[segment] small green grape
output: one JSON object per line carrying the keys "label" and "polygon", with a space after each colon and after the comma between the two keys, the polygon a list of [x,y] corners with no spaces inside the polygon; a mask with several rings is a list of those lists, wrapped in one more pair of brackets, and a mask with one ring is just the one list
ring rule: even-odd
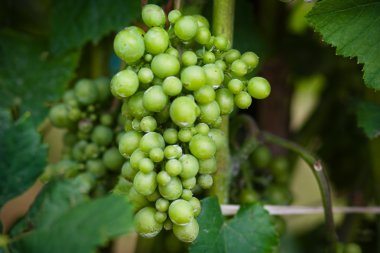
{"label": "small green grape", "polygon": [[137,90],[139,86],[139,82],[137,74],[133,71],[128,69],[126,69],[119,72],[112,78],[111,83],[111,91],[114,96],[121,99],[122,98],[126,98],[132,96]]}
{"label": "small green grape", "polygon": [[168,128],[164,130],[163,137],[166,143],[169,144],[173,144],[177,143],[178,139],[178,131],[174,128]]}
{"label": "small green grape", "polygon": [[156,236],[162,229],[162,223],[156,221],[155,217],[156,211],[153,207],[145,207],[136,213],[136,214],[134,218],[134,225],[137,232],[143,237],[150,238]]}
{"label": "small green grape", "polygon": [[164,92],[162,86],[154,85],[148,89],[144,92],[143,101],[144,109],[145,107],[148,111],[155,112],[161,112],[168,102],[168,97]]}
{"label": "small green grape", "polygon": [[154,57],[151,63],[151,68],[154,74],[160,78],[165,78],[169,76],[174,76],[178,73],[180,69],[180,65],[179,61],[176,57],[169,54],[163,53],[159,54]]}
{"label": "small green grape", "polygon": [[186,179],[191,178],[196,176],[199,170],[199,164],[197,159],[192,155],[188,154],[183,154],[179,160],[182,164],[182,170],[181,175],[180,173],[181,178]]}
{"label": "small green grape", "polygon": [[169,38],[168,34],[163,28],[159,27],[153,27],[148,30],[144,37],[145,47],[146,51],[154,55],[160,54],[165,52],[169,45]]}
{"label": "small green grape", "polygon": [[161,134],[154,132],[147,132],[141,139],[139,145],[139,149],[147,154],[154,148],[159,148],[163,149],[165,146],[165,142]]}
{"label": "small green grape", "polygon": [[202,174],[211,174],[216,172],[217,168],[216,158],[214,157],[204,160],[200,160],[199,163],[199,173]]}
{"label": "small green grape", "polygon": [[271,91],[271,87],[269,83],[265,78],[259,77],[254,77],[249,80],[247,88],[248,89],[248,93],[254,98],[259,99],[263,99],[269,96],[269,95]]}
{"label": "small green grape", "polygon": [[142,18],[144,23],[149,27],[155,27],[162,26],[164,25],[166,21],[166,17],[164,12],[161,7],[158,6],[153,4],[148,4],[144,6],[142,10]]}
{"label": "small green grape", "polygon": [[184,87],[188,90],[193,91],[198,90],[198,89],[206,84],[207,78],[206,74],[203,68],[199,66],[191,66],[184,68],[181,72],[181,80],[183,84]]}
{"label": "small green grape", "polygon": [[196,54],[192,51],[184,51],[181,57],[181,60],[184,66],[189,66],[196,65],[198,59]]}
{"label": "small green grape", "polygon": [[176,237],[180,240],[184,242],[188,242],[188,243],[192,242],[197,238],[199,231],[199,227],[198,223],[196,219],[192,219],[192,221],[186,225],[182,226],[183,225],[179,225],[173,224],[173,232]]}
{"label": "small green grape", "polygon": [[153,81],[154,75],[151,69],[146,67],[142,67],[138,72],[138,78],[141,83],[146,84],[151,83]]}
{"label": "small green grape", "polygon": [[181,18],[177,20],[174,26],[174,32],[176,36],[182,40],[187,41],[193,38],[196,34],[198,30],[198,26],[197,22],[195,18],[191,16],[182,16]]}
{"label": "small green grape", "polygon": [[167,161],[165,165],[165,171],[171,176],[178,176],[182,171],[182,165],[180,161],[176,159],[171,159]]}
{"label": "small green grape", "polygon": [[116,147],[113,147],[109,149],[103,154],[103,162],[105,166],[111,170],[116,170],[120,169],[123,163],[124,163],[124,159],[121,155]]}
{"label": "small green grape", "polygon": [[145,50],[144,41],[142,36],[135,28],[130,27],[119,32],[116,36],[114,40],[114,50],[116,55],[128,64],[134,63],[141,59],[144,54]]}
{"label": "small green grape", "polygon": [[179,225],[185,225],[191,222],[194,217],[192,205],[187,201],[182,199],[177,199],[170,204],[168,212],[169,216],[169,217],[174,224]]}
{"label": "small green grape", "polygon": [[186,96],[181,96],[176,98],[175,98],[170,107],[170,117],[174,123],[181,127],[187,127],[192,125],[195,121],[197,116],[196,113],[196,107],[194,101],[190,98]]}
{"label": "small green grape", "polygon": [[241,60],[244,61],[247,66],[249,71],[253,70],[258,65],[259,61],[259,57],[253,52],[246,52],[241,56]]}
{"label": "small green grape", "polygon": [[113,139],[114,135],[112,129],[111,129],[108,127],[101,125],[99,125],[95,127],[91,135],[91,140],[95,143],[101,146],[106,146],[110,145]]}
{"label": "small green grape", "polygon": [[150,116],[145,116],[145,117],[141,119],[140,124],[140,129],[145,132],[153,132],[157,127],[157,122],[154,117]]}
{"label": "small green grape", "polygon": [[215,91],[212,86],[207,85],[205,86],[204,86],[194,92],[194,97],[198,104],[206,104],[210,103],[215,100]]}
{"label": "small green grape", "polygon": [[180,94],[182,90],[182,84],[180,79],[174,76],[170,76],[170,77],[165,78],[162,84],[162,88],[164,93],[169,96],[176,96]]}
{"label": "small green grape", "polygon": [[235,94],[234,101],[237,107],[241,109],[245,109],[249,108],[249,107],[252,103],[252,99],[250,95],[246,92],[245,91],[241,91],[241,92],[236,95]]}
{"label": "small green grape", "polygon": [[163,198],[158,198],[160,199],[156,200],[155,205],[156,209],[161,212],[166,212],[168,210],[169,206],[169,201]]}
{"label": "small green grape", "polygon": [[177,22],[182,15],[180,11],[178,10],[173,10],[169,12],[168,17],[169,22],[173,24]]}
{"label": "small green grape", "polygon": [[208,159],[214,156],[216,152],[216,146],[213,140],[209,137],[206,135],[198,134],[194,136],[193,137],[189,143],[189,147],[192,154],[199,159],[202,160]]}
{"label": "small green grape", "polygon": [[152,161],[157,163],[162,161],[164,157],[164,151],[160,148],[155,148],[151,149],[149,153],[149,157]]}
{"label": "small green grape", "polygon": [[144,173],[149,173],[153,171],[154,169],[154,165],[153,161],[149,158],[142,158],[139,162],[139,170]]}
{"label": "small green grape", "polygon": [[181,182],[181,180],[177,177],[171,177],[170,181],[165,185],[163,185],[159,184],[159,191],[160,193],[165,199],[170,200],[175,200],[179,198],[181,196],[183,188]]}
{"label": "small green grape", "polygon": [[133,185],[137,192],[145,196],[152,194],[156,190],[157,184],[156,177],[157,173],[153,171],[146,173],[139,171],[135,176],[133,181]]}
{"label": "small green grape", "polygon": [[122,135],[119,141],[119,146],[118,144],[119,151],[124,157],[129,158],[131,155],[139,146],[140,141],[142,137],[141,133],[140,133],[136,131],[128,131]]}

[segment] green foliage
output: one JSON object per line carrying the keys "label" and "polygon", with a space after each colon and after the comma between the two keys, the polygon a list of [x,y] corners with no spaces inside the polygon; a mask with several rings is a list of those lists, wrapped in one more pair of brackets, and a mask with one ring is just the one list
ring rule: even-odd
{"label": "green foliage", "polygon": [[100,40],[103,36],[112,31],[116,31],[121,29],[127,24],[138,17],[140,13],[140,1],[136,0],[114,0],[111,2],[107,0],[99,0],[95,1],[89,0],[80,1],[72,0],[57,0],[53,2],[52,25],[52,34],[51,45],[53,52],[61,53],[67,50],[81,47],[86,43],[90,41],[96,42]]}
{"label": "green foliage", "polygon": [[46,46],[44,42],[25,35],[7,31],[0,31],[0,92],[2,95],[0,102],[0,107],[10,108],[11,107],[20,113],[23,113],[27,111],[31,112],[31,119],[36,124],[40,123],[45,116],[48,109],[47,107],[48,103],[57,99],[62,93],[64,89],[64,85],[72,78],[74,70],[78,63],[79,57],[79,52],[72,52],[60,57],[53,57],[45,50]]}
{"label": "green foliage", "polygon": [[115,195],[111,195],[93,200],[84,200],[75,190],[75,186],[72,182],[56,182],[45,190],[32,209],[30,216],[36,225],[35,229],[28,233],[22,235],[10,245],[11,249],[17,252],[36,252],[41,253],[48,252],[65,253],[69,252],[88,253],[94,252],[99,246],[105,246],[109,240],[123,234],[130,232],[133,226],[132,211],[131,207],[124,197]]}
{"label": "green foliage", "polygon": [[378,16],[380,12],[380,0],[360,0],[356,1],[334,0],[326,0],[317,3],[308,16],[308,20],[315,29],[322,34],[323,39],[337,48],[337,53],[347,57],[357,57],[359,63],[364,64],[364,79],[367,86],[379,90],[380,88],[380,64],[379,59],[380,49],[377,44],[380,40],[380,20]]}
{"label": "green foliage", "polygon": [[213,197],[202,200],[202,211],[198,218],[200,229],[199,235],[195,242],[190,246],[190,252],[194,253],[207,252],[213,253],[228,252],[252,252],[256,253],[273,252],[274,248],[278,245],[278,236],[273,225],[270,220],[270,216],[266,210],[261,205],[257,204],[241,208],[235,217],[229,221],[225,221],[216,198]]}
{"label": "green foliage", "polygon": [[46,164],[47,147],[41,143],[41,138],[40,136],[33,126],[29,115],[25,115],[15,122],[12,122],[9,114],[1,110],[0,117],[0,173],[1,182],[0,187],[0,207],[7,201],[21,193],[31,186]]}
{"label": "green foliage", "polygon": [[380,106],[376,104],[367,102],[364,102],[358,105],[357,112],[358,126],[362,128],[367,136],[372,139],[378,137],[380,134]]}

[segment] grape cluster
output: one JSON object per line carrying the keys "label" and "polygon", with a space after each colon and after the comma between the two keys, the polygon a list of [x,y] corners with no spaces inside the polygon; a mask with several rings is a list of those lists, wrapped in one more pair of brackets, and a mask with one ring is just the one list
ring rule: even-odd
{"label": "grape cluster", "polygon": [[[141,236],[152,237],[158,234],[163,228],[173,230],[175,236],[183,242],[192,242],[197,237],[199,229],[196,218],[200,211],[200,200],[192,195],[199,189],[209,189],[213,183],[212,175],[217,169],[215,154],[225,143],[225,136],[219,128],[222,121],[222,116],[230,114],[236,106],[242,109],[248,108],[252,102],[252,98],[263,99],[270,94],[270,86],[267,80],[261,77],[246,78],[258,64],[258,56],[252,52],[240,53],[237,49],[232,49],[229,41],[222,36],[212,36],[207,19],[200,15],[183,15],[177,10],[172,10],[167,17],[159,6],[148,4],[142,9],[142,20],[149,29],[145,31],[135,26],[128,27],[119,32],[114,39],[114,48],[116,55],[126,63],[127,67],[116,74],[111,81],[111,92],[117,98],[123,100],[122,113],[125,122],[124,127],[125,132],[120,138],[118,145],[120,153],[127,159],[122,168],[122,176],[133,184],[128,194],[135,207],[135,227]],[[169,24],[166,30],[167,18]]]}
{"label": "grape cluster", "polygon": [[48,165],[44,173],[41,178],[44,182],[52,177],[62,175],[67,178],[74,178],[78,183],[79,190],[84,193],[89,193],[94,189],[100,192],[109,191],[113,186],[114,182],[108,182],[117,177],[125,159],[119,154],[116,141],[118,134],[121,130],[122,125],[119,121],[120,107],[119,103],[113,103],[113,98],[110,92],[109,85],[109,79],[105,78],[99,78],[94,80],[84,79],[77,81],[72,89],[67,90],[64,94],[62,102],[55,105],[50,109],[49,118],[52,124],[56,127],[66,129],[64,140],[63,159],[57,163]]}

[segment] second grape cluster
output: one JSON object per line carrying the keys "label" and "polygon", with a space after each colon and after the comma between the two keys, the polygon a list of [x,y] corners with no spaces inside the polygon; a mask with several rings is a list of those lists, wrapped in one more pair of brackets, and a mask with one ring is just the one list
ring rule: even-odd
{"label": "second grape cluster", "polygon": [[252,97],[258,99],[266,98],[270,92],[270,86],[266,79],[260,77],[246,78],[258,64],[258,56],[252,52],[241,53],[237,50],[231,48],[231,44],[224,36],[212,36],[207,19],[200,15],[183,15],[177,10],[171,11],[167,17],[159,6],[148,4],[142,9],[142,18],[148,29],[147,31],[135,26],[125,28],[116,35],[114,42],[114,51],[128,66],[116,74],[111,81],[111,91],[114,96],[123,100],[122,112],[125,122],[124,127],[125,133],[119,138],[119,152],[127,159],[122,169],[122,176],[133,183],[128,194],[135,207],[135,226],[138,233],[146,237],[153,237],[163,229],[172,229],[177,238],[185,242],[191,242],[196,239],[200,228],[195,218],[200,212],[200,200],[192,195],[203,189],[209,189],[213,183],[213,174],[217,171],[216,152],[227,142],[224,134],[219,128],[222,122],[222,116],[230,114],[236,106],[242,109],[248,108],[252,102]]}

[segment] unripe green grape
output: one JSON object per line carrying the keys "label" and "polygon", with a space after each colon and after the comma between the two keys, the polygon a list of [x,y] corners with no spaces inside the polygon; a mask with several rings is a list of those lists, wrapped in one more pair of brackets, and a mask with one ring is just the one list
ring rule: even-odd
{"label": "unripe green grape", "polygon": [[68,108],[68,114],[67,116],[69,120],[75,122],[79,120],[80,120],[81,116],[81,112],[79,108],[75,107],[72,107]]}
{"label": "unripe green grape", "polygon": [[269,83],[265,78],[259,77],[252,77],[248,82],[248,84],[247,89],[249,94],[254,98],[259,99],[263,99],[269,96],[269,95],[271,91],[271,87]]}
{"label": "unripe green grape", "polygon": [[129,191],[128,194],[128,199],[132,204],[134,208],[135,212],[136,211],[148,205],[149,203],[147,200],[145,196],[137,192],[133,186],[132,186]]}
{"label": "unripe green grape", "polygon": [[178,139],[182,142],[189,142],[191,139],[193,135],[190,129],[188,128],[181,128],[178,133]]}
{"label": "unripe green grape", "polygon": [[169,201],[163,198],[158,198],[160,199],[156,200],[155,205],[156,209],[160,212],[166,212],[168,210],[169,206]]}
{"label": "unripe green grape", "polygon": [[91,121],[85,120],[83,120],[79,122],[78,127],[78,132],[81,133],[90,133],[92,130],[94,126],[93,122]]}
{"label": "unripe green grape", "polygon": [[220,60],[217,60],[215,63],[216,66],[223,71],[227,69],[227,65],[224,61]]}
{"label": "unripe green grape", "polygon": [[235,95],[240,93],[240,92],[244,90],[244,85],[242,81],[238,79],[232,79],[228,82],[227,86],[229,90],[230,90],[232,94],[236,94]]}
{"label": "unripe green grape", "polygon": [[112,141],[114,136],[113,133],[112,129],[111,129],[108,127],[101,125],[99,125],[95,127],[91,135],[91,140],[95,143],[101,146],[108,146]]}
{"label": "unripe green grape", "polygon": [[166,95],[171,96],[176,96],[180,94],[182,90],[182,84],[180,79],[174,76],[166,77],[162,84],[163,91]]}
{"label": "unripe green grape", "polygon": [[144,94],[145,93],[141,91],[136,93],[129,98],[126,104],[126,106],[128,109],[128,114],[132,117],[137,118],[135,119],[140,119],[144,117],[149,115],[151,113],[146,109],[145,109],[143,101]]}
{"label": "unripe green grape", "polygon": [[171,176],[165,171],[160,171],[157,175],[157,183],[162,186],[166,186],[171,180]]}
{"label": "unripe green grape", "polygon": [[179,158],[182,154],[182,148],[178,145],[168,145],[170,146],[166,146],[164,150],[164,154],[167,159],[172,159]]}
{"label": "unripe green grape", "polygon": [[113,147],[109,149],[103,154],[103,162],[106,167],[111,170],[116,170],[120,169],[123,163],[124,163],[124,159],[121,155],[116,147]]}
{"label": "unripe green grape", "polygon": [[144,23],[149,27],[156,27],[165,25],[166,19],[165,13],[164,12],[161,7],[158,6],[153,4],[148,4],[144,6],[142,10],[142,18]]}
{"label": "unripe green grape", "polygon": [[136,118],[135,117],[132,121],[132,129],[136,131],[140,132],[141,128],[140,130],[140,120]]}
{"label": "unripe green grape", "polygon": [[179,198],[181,196],[182,192],[182,187],[181,180],[177,177],[172,177],[170,181],[165,185],[159,185],[159,191],[162,196],[166,199],[169,200],[175,200]]}
{"label": "unripe green grape", "polygon": [[198,30],[198,26],[197,22],[195,18],[191,16],[183,16],[175,23],[174,28],[174,32],[176,36],[182,40],[187,41],[193,38],[196,34]]}
{"label": "unripe green grape", "polygon": [[199,106],[200,110],[200,121],[205,123],[207,124],[211,124],[217,120],[219,118],[220,114],[220,108],[217,102],[216,101],[212,101],[211,103],[205,104]]}
{"label": "unripe green grape", "polygon": [[235,75],[241,77],[247,74],[248,70],[248,68],[244,61],[243,61],[239,59],[232,62],[231,67],[231,72]]}
{"label": "unripe green grape", "polygon": [[200,214],[201,208],[201,204],[198,198],[194,197],[192,197],[189,201],[190,204],[192,205],[194,213],[194,217],[196,217]]}
{"label": "unripe green grape", "polygon": [[243,189],[241,193],[240,194],[240,202],[243,204],[250,204],[258,202],[260,198],[257,192],[251,189]]}
{"label": "unripe green grape", "polygon": [[199,28],[202,27],[204,27],[209,28],[210,26],[208,21],[204,16],[197,14],[193,15],[193,16],[196,20]]}
{"label": "unripe green grape", "polygon": [[214,53],[210,52],[210,51],[206,52],[205,52],[203,56],[203,62],[204,64],[213,63],[215,62],[215,57]]}
{"label": "unripe green grape", "polygon": [[157,85],[155,85],[147,89],[144,93],[143,100],[143,104],[144,106],[148,111],[157,112],[161,111],[165,107],[168,102],[168,97],[164,92],[162,87]]}
{"label": "unripe green grape", "polygon": [[157,188],[153,193],[147,196],[146,197],[148,201],[153,202],[154,202],[160,198],[161,196],[158,191]]}
{"label": "unripe green grape", "polygon": [[214,64],[207,64],[203,66],[206,76],[206,84],[211,86],[214,88],[215,88],[219,87],[222,83],[224,79],[224,76],[223,71]]}
{"label": "unripe green grape", "polygon": [[216,36],[214,39],[213,43],[216,48],[222,51],[226,51],[227,50],[229,46],[229,42],[225,37],[221,36]]}
{"label": "unripe green grape", "polygon": [[141,133],[140,133],[136,131],[128,131],[122,135],[119,141],[119,146],[118,146],[120,154],[123,156],[127,158],[129,158],[133,152],[137,149],[142,136]]}
{"label": "unripe green grape", "polygon": [[202,135],[208,135],[208,134],[210,130],[209,126],[205,123],[200,123],[196,125],[196,129],[197,133],[201,134]]}
{"label": "unripe green grape", "polygon": [[188,189],[190,190],[194,188],[195,188],[197,182],[196,181],[196,177],[190,177],[192,178],[182,179],[182,185],[184,189]]}
{"label": "unripe green grape", "polygon": [[225,134],[222,130],[214,128],[210,130],[208,135],[214,142],[216,146],[216,149],[219,150],[224,146],[226,145],[227,139],[226,135]]}
{"label": "unripe green grape", "polygon": [[156,210],[152,207],[145,207],[136,213],[136,214],[134,218],[134,225],[136,230],[142,237],[151,238],[157,235],[162,229],[162,223],[157,222],[155,218],[155,216]]}
{"label": "unripe green grape", "polygon": [[99,77],[101,78],[98,78],[93,81],[95,86],[97,90],[98,95],[98,99],[100,102],[104,102],[108,100],[109,99],[111,95],[110,88],[110,81],[108,78],[104,77]]}
{"label": "unripe green grape", "polygon": [[174,128],[169,128],[165,129],[165,130],[163,134],[163,137],[166,143],[170,144],[174,144],[177,143],[178,139],[178,131]]}
{"label": "unripe green grape", "polygon": [[132,126],[132,120],[128,119],[125,119],[124,124],[124,128],[123,128],[125,132],[131,131],[134,130]]}
{"label": "unripe green grape", "polygon": [[141,119],[140,124],[140,129],[145,132],[153,132],[157,127],[157,123],[154,117],[150,116],[145,116],[145,117]]}
{"label": "unripe green grape", "polygon": [[80,104],[85,105],[89,105],[95,103],[98,97],[98,93],[97,89],[95,85],[91,80],[87,79],[80,79],[76,84],[74,88],[75,96],[77,100]]}
{"label": "unripe green grape", "polygon": [[286,183],[290,175],[289,174],[289,164],[288,160],[284,157],[277,157],[273,159],[271,159],[270,168],[274,177],[274,180],[279,183]]}
{"label": "unripe green grape", "polygon": [[162,54],[156,55],[153,59],[151,63],[151,68],[154,74],[160,78],[165,78],[169,76],[173,76],[177,75],[180,69],[180,65],[179,61],[176,57],[169,54],[163,53]]}
{"label": "unripe green grape", "polygon": [[144,39],[145,47],[146,51],[154,55],[156,55],[165,52],[169,45],[169,37],[167,33],[163,28],[159,27],[154,27],[149,29],[147,33],[145,34]]}
{"label": "unripe green grape", "polygon": [[235,49],[231,49],[225,53],[224,58],[227,63],[231,63],[240,58],[241,55],[239,51]]}
{"label": "unripe green grape", "polygon": [[86,163],[86,167],[87,171],[91,172],[94,176],[99,177],[100,177],[104,176],[106,172],[106,168],[101,159],[94,159],[92,160],[88,160]]}
{"label": "unripe green grape", "polygon": [[170,219],[167,219],[164,223],[163,225],[165,230],[167,230],[167,231],[172,229],[173,228],[173,224]]}
{"label": "unripe green grape", "polygon": [[191,205],[188,201],[181,199],[177,199],[170,204],[168,212],[169,216],[169,217],[174,224],[179,225],[185,225],[189,223],[194,217],[193,213],[193,209]]}
{"label": "unripe green grape", "polygon": [[154,75],[151,69],[146,67],[142,67],[138,72],[138,78],[141,83],[146,84],[151,83],[154,77]]}
{"label": "unripe green grape", "polygon": [[276,185],[271,185],[267,187],[265,193],[264,192],[264,197],[267,201],[269,203],[275,205],[286,205],[290,203],[292,198],[292,196],[288,188],[284,186]]}
{"label": "unripe green grape", "polygon": [[69,89],[71,90],[66,90],[64,93],[62,99],[63,97],[63,102],[65,102],[66,104],[73,105],[70,103],[74,102],[75,104],[76,100],[75,93],[73,89]]}
{"label": "unripe green grape", "polygon": [[196,219],[192,219],[192,221],[184,226],[173,224],[173,232],[174,234],[180,241],[189,243],[194,241],[197,237],[199,233],[199,227],[198,223]]}
{"label": "unripe green grape", "polygon": [[155,214],[155,218],[157,222],[162,223],[164,223],[167,218],[167,213],[163,212],[156,212]]}
{"label": "unripe green grape", "polygon": [[149,153],[149,157],[152,161],[157,163],[162,161],[164,157],[164,153],[162,149],[160,148],[154,148],[152,149],[151,149]]}
{"label": "unripe green grape", "polygon": [[234,106],[234,99],[232,94],[229,90],[225,88],[221,88],[216,91],[216,102],[218,103],[220,110],[220,114],[222,115],[226,115],[230,114],[233,110]]}
{"label": "unripe green grape", "polygon": [[144,57],[144,60],[147,62],[151,62],[153,58],[154,57],[150,54],[146,54]]}
{"label": "unripe green grape", "polygon": [[163,110],[155,114],[155,117],[157,121],[159,124],[163,124],[167,122],[168,121],[170,116],[169,112],[170,108],[170,103],[168,103]]}
{"label": "unripe green grape", "polygon": [[189,201],[193,196],[193,192],[191,190],[187,189],[183,189],[183,191],[181,197],[183,199],[187,201]]}
{"label": "unripe green grape", "polygon": [[127,69],[126,69],[119,72],[112,78],[111,83],[111,91],[114,96],[118,98],[124,98],[132,96],[137,90],[139,86],[139,82],[138,77],[134,71]]}
{"label": "unripe green grape", "polygon": [[128,64],[134,63],[141,59],[144,54],[145,50],[144,41],[142,35],[133,28],[128,28],[119,32],[116,36],[114,40],[114,45],[113,43],[115,53],[117,56]]}
{"label": "unripe green grape", "polygon": [[172,103],[170,107],[170,117],[175,124],[181,127],[187,127],[192,125],[195,121],[197,117],[196,112],[196,107],[194,101],[190,98],[186,96],[180,96],[182,97],[177,97]]}
{"label": "unripe green grape", "polygon": [[139,166],[139,164],[140,160],[146,157],[145,153],[139,149],[135,149],[135,151],[133,151],[133,152],[130,156],[130,160],[129,160],[132,167],[133,168],[137,170],[138,170]]}
{"label": "unripe green grape", "polygon": [[179,160],[182,164],[182,170],[181,175],[180,173],[181,178],[186,179],[191,178],[196,176],[199,170],[199,164],[197,159],[192,155],[188,154],[183,154]]}
{"label": "unripe green grape", "polygon": [[84,152],[87,159],[94,158],[98,157],[99,151],[99,146],[95,143],[90,143],[86,145],[85,150]]}
{"label": "unripe green grape", "polygon": [[199,176],[197,181],[199,186],[204,189],[210,189],[213,184],[213,179],[211,175],[207,174],[203,174]]}
{"label": "unripe green grape", "polygon": [[105,126],[111,126],[113,123],[114,119],[112,115],[107,113],[105,113],[101,115],[100,118],[100,123]]}
{"label": "unripe green grape", "polygon": [[129,181],[133,181],[134,178],[138,171],[138,170],[133,169],[129,161],[126,161],[123,165],[121,171],[121,176],[129,180]]}
{"label": "unripe green grape", "polygon": [[217,164],[215,156],[205,160],[200,160],[199,163],[199,173],[202,174],[211,174],[216,172],[217,168]]}
{"label": "unripe green grape", "polygon": [[173,10],[169,12],[168,17],[169,22],[173,24],[177,22],[182,15],[180,11],[178,10]]}
{"label": "unripe green grape", "polygon": [[191,66],[184,68],[181,72],[181,80],[183,84],[183,85],[187,90],[194,91],[205,85],[207,81],[207,77],[205,71],[202,67],[198,66]]}
{"label": "unripe green grape", "polygon": [[237,107],[241,109],[245,109],[249,108],[249,107],[252,103],[252,99],[250,95],[246,92],[245,91],[241,91],[241,92],[236,95],[235,94],[234,101]]}
{"label": "unripe green grape", "polygon": [[241,56],[241,60],[245,62],[247,66],[249,71],[253,70],[258,64],[259,62],[259,57],[253,52],[246,52]]}
{"label": "unripe green grape", "polygon": [[184,66],[189,66],[196,65],[198,59],[196,54],[192,51],[185,51],[181,56],[181,60]]}
{"label": "unripe green grape", "polygon": [[210,158],[214,156],[216,152],[216,146],[212,139],[206,135],[198,134],[194,136],[193,137],[189,143],[189,147],[192,154],[197,158],[201,160],[209,159]]}
{"label": "unripe green grape", "polygon": [[57,104],[50,109],[49,114],[49,118],[52,123],[54,126],[62,128],[67,127],[71,124],[71,122],[68,117],[68,110],[65,104]]}
{"label": "unripe green grape", "polygon": [[208,44],[211,38],[211,34],[209,29],[205,27],[200,27],[198,30],[196,35],[195,36],[195,41],[202,45],[204,45]]}
{"label": "unripe green grape", "polygon": [[179,58],[179,52],[176,48],[170,47],[166,50],[166,53],[176,57],[177,58]]}
{"label": "unripe green grape", "polygon": [[136,191],[145,196],[152,194],[155,190],[157,186],[156,176],[157,174],[156,172],[152,171],[148,173],[144,173],[140,171],[135,175],[133,182],[133,187],[134,187]]}
{"label": "unripe green grape", "polygon": [[149,158],[144,158],[139,161],[139,170],[144,173],[149,173],[153,171],[154,169],[154,165],[153,161]]}
{"label": "unripe green grape", "polygon": [[215,91],[212,86],[207,85],[205,86],[204,86],[194,92],[194,97],[198,104],[207,104],[215,100]]}
{"label": "unripe green grape", "polygon": [[141,139],[139,145],[139,149],[147,154],[149,153],[151,149],[155,148],[159,148],[163,149],[165,146],[165,142],[161,134],[154,132],[148,132],[150,133],[146,133]]}
{"label": "unripe green grape", "polygon": [[171,176],[177,176],[181,173],[182,169],[182,164],[176,159],[171,159],[166,162],[165,167],[166,172]]}

